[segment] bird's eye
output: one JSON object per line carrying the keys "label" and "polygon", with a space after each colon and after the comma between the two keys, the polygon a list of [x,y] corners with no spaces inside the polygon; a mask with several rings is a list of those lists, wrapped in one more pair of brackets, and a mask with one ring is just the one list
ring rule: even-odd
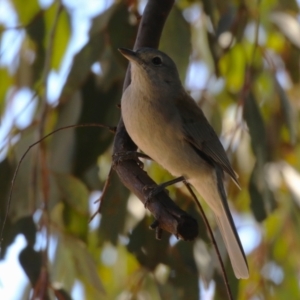
{"label": "bird's eye", "polygon": [[152,59],[152,63],[155,65],[161,65],[162,63],[162,61],[160,57],[155,57]]}

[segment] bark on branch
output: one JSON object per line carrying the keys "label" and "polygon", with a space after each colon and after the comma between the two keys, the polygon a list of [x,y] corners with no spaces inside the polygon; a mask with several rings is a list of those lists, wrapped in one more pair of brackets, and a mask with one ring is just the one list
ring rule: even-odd
{"label": "bark on branch", "polygon": [[[169,232],[184,240],[193,240],[198,234],[198,226],[196,220],[178,207],[174,203],[168,196],[167,193],[160,193],[147,204],[147,208],[153,215],[157,221],[156,224],[158,228]],[[145,47],[158,48],[160,37],[167,17],[174,3],[174,0],[149,0],[143,13],[134,47],[134,49]],[[124,185],[128,188],[145,204],[147,200],[144,190],[144,186],[153,186],[157,184],[148,176],[146,172],[142,170],[135,160],[126,160],[115,164],[114,168]],[[113,158],[115,154],[131,151],[136,151],[137,147],[130,138],[125,128],[122,118],[121,118],[118,125],[115,137],[113,151]],[[130,65],[125,78],[123,92],[130,83]]]}

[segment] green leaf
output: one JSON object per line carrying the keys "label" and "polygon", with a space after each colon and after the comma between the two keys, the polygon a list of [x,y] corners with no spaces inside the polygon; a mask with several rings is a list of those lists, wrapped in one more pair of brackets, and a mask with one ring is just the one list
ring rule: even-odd
{"label": "green leaf", "polygon": [[127,247],[128,251],[134,254],[141,265],[147,268],[147,269],[154,270],[156,266],[160,263],[165,263],[168,259],[167,250],[169,246],[169,234],[164,234],[161,241],[155,238],[155,232],[150,230],[149,227],[153,221],[153,219],[149,217],[145,217],[144,219],[140,221],[136,227],[133,230],[129,237],[130,239],[129,243]]}
{"label": "green leaf", "polygon": [[257,159],[262,163],[266,162],[267,150],[266,138],[266,134],[264,122],[252,92],[251,91],[245,100],[244,111],[244,118],[248,126],[251,139],[251,143],[252,149]]}
{"label": "green leaf", "polygon": [[[35,56],[34,61],[32,65],[32,82],[36,84],[36,83],[41,81],[42,73],[45,63],[45,57],[46,49],[44,43],[45,37],[47,33],[46,31],[44,15],[46,11],[42,10],[38,15],[34,17],[34,18],[25,29],[28,35],[34,44],[32,48],[34,48]],[[19,69],[19,73],[23,74],[22,73],[22,67],[20,64]],[[28,64],[28,58],[25,62]],[[26,45],[26,41],[24,41],[24,45]],[[34,49],[30,50],[31,51]]]}
{"label": "green leaf", "polygon": [[220,71],[224,76],[226,81],[226,85],[228,90],[233,93],[238,93],[241,89],[244,83],[244,79],[246,68],[246,61],[245,48],[243,44],[237,43],[231,48],[229,52],[222,56],[219,62]]}
{"label": "green leaf", "polygon": [[104,49],[105,44],[104,40],[104,36],[99,34],[94,36],[90,38],[88,42],[82,49],[79,53],[75,55],[71,69],[64,86],[60,96],[59,101],[64,102],[73,94],[75,90],[79,88],[87,77],[93,63],[98,60]]}
{"label": "green leaf", "polygon": [[[115,82],[122,82],[121,90],[122,90],[124,77],[125,77],[125,73],[127,68],[127,63],[125,69],[120,62],[120,54],[118,51],[116,54],[116,49],[107,46],[100,60],[102,74],[101,75],[97,80],[97,84],[103,92],[107,92],[109,90],[113,88],[111,87],[117,83]],[[120,101],[120,99],[117,100]]]}
{"label": "green leaf", "polygon": [[249,190],[251,201],[251,207],[255,217],[259,222],[263,221],[267,216],[266,212],[270,212],[276,207],[275,200],[273,194],[269,188],[265,177],[264,166],[267,161],[267,145],[266,140],[267,140],[264,122],[257,105],[253,94],[250,92],[248,96],[245,101],[244,110],[244,117],[247,123],[249,130],[251,141],[252,149],[255,155],[257,160],[250,179],[249,186]]}
{"label": "green leaf", "polygon": [[85,185],[78,179],[68,174],[54,173],[54,177],[60,192],[60,198],[64,203],[63,214],[63,218],[66,229],[67,232],[71,234],[76,236],[86,242],[88,230],[89,213],[88,208],[88,201],[89,193]]}
{"label": "green leaf", "polygon": [[299,39],[300,31],[300,26],[298,20],[290,14],[280,11],[275,11],[271,13],[270,17],[271,21],[275,24],[287,39],[297,47],[300,48],[300,43]]}
{"label": "green leaf", "polygon": [[87,214],[83,214],[77,211],[73,208],[67,203],[65,203],[63,211],[63,219],[65,226],[66,232],[74,236],[75,236],[85,242],[87,242],[88,228],[89,217]]}
{"label": "green leaf", "polygon": [[[71,32],[70,31],[70,20],[69,15],[66,9],[62,9],[59,15],[55,31],[53,36],[47,36],[49,37],[46,42],[49,43],[49,39],[53,39],[53,47],[51,55],[51,67],[56,70],[60,67],[61,60],[65,53],[67,46],[69,42]],[[61,5],[58,1],[54,1],[52,5],[46,10],[44,15],[45,23],[45,30],[51,33],[54,24],[53,24],[56,18],[57,10],[57,5]],[[45,46],[46,50],[48,45]]]}
{"label": "green leaf", "polygon": [[176,64],[180,75],[181,80],[184,81],[186,75],[187,69],[189,62],[189,58],[191,51],[191,31],[190,26],[184,18],[180,9],[175,5],[172,10],[167,20],[164,28],[160,42],[160,49],[170,55]]}
{"label": "green leaf", "polygon": [[[75,128],[70,128],[63,130],[56,133],[52,136],[49,148],[51,170],[55,172],[64,173],[69,173],[72,171],[75,148]],[[61,105],[57,109],[56,114],[57,121],[56,119],[55,129],[74,124],[76,124],[80,115],[82,106],[82,101],[81,97],[79,93],[75,93],[67,102]],[[83,128],[85,134],[90,128]]]}
{"label": "green leaf", "polygon": [[298,13],[299,11],[299,6],[296,0],[279,0],[278,2],[281,9],[281,10],[286,11],[293,11],[294,13]]}
{"label": "green leaf", "polygon": [[76,248],[71,248],[67,242],[66,242],[69,237],[58,234],[57,236],[58,240],[57,247],[55,252],[55,256],[51,270],[51,277],[54,282],[60,282],[67,291],[71,291],[77,276],[76,268],[76,262],[74,262],[73,254],[76,250]]}
{"label": "green leaf", "polygon": [[19,260],[22,267],[30,282],[33,287],[35,286],[39,278],[41,272],[42,266],[42,261],[43,257],[41,252],[38,252],[33,249],[32,246],[27,245],[20,253],[19,256]]}
{"label": "green leaf", "polygon": [[1,80],[0,91],[0,123],[1,121],[1,117],[2,117],[4,112],[6,95],[9,87],[10,86],[13,84],[13,80],[8,71],[6,68],[0,67],[0,76]]}
{"label": "green leaf", "polygon": [[[133,25],[130,21],[130,14],[128,10],[128,4],[125,2],[120,2],[115,8],[115,10],[108,22],[107,27],[107,32],[110,37],[110,43],[111,49],[115,57],[119,58],[119,61],[124,61],[123,57],[117,50],[118,48],[123,47],[128,48],[132,48],[133,46],[137,31],[137,24]],[[128,63],[126,61],[126,66]]]}
{"label": "green leaf", "polygon": [[12,2],[19,17],[21,25],[28,25],[33,19],[39,11],[40,9],[39,5],[37,0],[33,0],[27,1],[26,2],[22,0],[12,0]]}
{"label": "green leaf", "polygon": [[126,216],[126,210],[129,193],[128,189],[121,183],[118,176],[116,172],[112,172],[111,175],[110,184],[104,197],[102,201],[101,208],[101,221],[99,230],[100,238],[100,242],[109,241],[114,245],[116,245],[120,234],[124,234],[124,228]]}
{"label": "green leaf", "polygon": [[8,193],[11,186],[11,177],[12,179],[14,169],[11,163],[8,158],[6,158],[0,162],[0,221],[1,219],[0,224],[2,227],[2,220],[4,219],[6,212],[7,203],[8,197]]}
{"label": "green leaf", "polygon": [[95,291],[94,296],[95,294],[95,299],[99,299],[97,297],[103,296],[105,292],[104,288],[98,274],[97,269],[97,265],[91,255],[88,251],[86,247],[81,241],[74,239],[65,239],[64,245],[70,250],[78,278]]}
{"label": "green leaf", "polygon": [[[108,89],[97,87],[96,77],[91,74],[81,89],[82,103],[81,113],[78,122],[79,124],[90,123],[99,123],[112,126],[116,126],[120,117],[120,110],[115,106],[120,101],[122,93],[122,81],[115,81]],[[97,159],[103,152],[107,150],[113,139],[113,134],[105,128],[89,127],[75,129],[75,147],[76,151],[74,156],[73,165],[73,171],[76,176],[82,177],[88,169],[96,165]]]}
{"label": "green leaf", "polygon": [[17,232],[23,234],[25,238],[28,245],[33,246],[35,245],[36,239],[36,235],[37,229],[35,224],[31,215],[22,218],[17,221],[15,225],[16,231]]}
{"label": "green leaf", "polygon": [[[31,149],[23,160],[21,164],[17,175],[14,183],[11,201],[9,214],[13,219],[15,221],[22,217],[27,216],[32,214],[32,208],[33,192],[34,182],[33,178],[37,180],[33,173],[33,167],[35,166],[36,160],[37,147]],[[20,160],[23,155],[30,145],[36,141],[36,129],[31,129],[23,132],[20,139],[16,144],[13,150],[15,161],[15,167]],[[37,200],[36,205],[40,205],[42,197],[40,197],[35,200]]]}
{"label": "green leaf", "polygon": [[60,101],[64,101],[73,94],[74,91],[79,88],[87,77],[90,71],[92,64],[100,59],[104,51],[106,44],[105,30],[108,22],[118,5],[112,5],[110,8],[95,18],[93,19],[91,28],[89,34],[89,39],[87,43],[74,57],[70,72],[67,79],[60,96]]}
{"label": "green leaf", "polygon": [[173,286],[179,299],[199,299],[199,281],[197,269],[195,261],[193,255],[193,243],[189,242],[179,241],[172,247],[168,256],[169,264],[171,271],[170,276],[168,282],[170,282]]}
{"label": "green leaf", "polygon": [[285,122],[289,132],[290,138],[290,142],[293,146],[294,145],[296,141],[296,133],[294,116],[293,109],[291,106],[289,99],[286,93],[278,81],[276,77],[274,77],[275,84],[275,88],[277,89],[279,97],[282,114],[283,114]]}
{"label": "green leaf", "polygon": [[250,206],[255,218],[258,222],[261,222],[267,218],[267,214],[264,203],[263,192],[261,188],[264,180],[261,175],[261,172],[259,172],[259,168],[257,164],[256,164],[252,172],[249,183],[249,192],[251,201]]}
{"label": "green leaf", "polygon": [[76,178],[68,174],[56,173],[54,175],[62,196],[65,202],[69,204],[74,210],[83,215],[88,215],[88,201],[89,193],[86,187],[83,182]]}

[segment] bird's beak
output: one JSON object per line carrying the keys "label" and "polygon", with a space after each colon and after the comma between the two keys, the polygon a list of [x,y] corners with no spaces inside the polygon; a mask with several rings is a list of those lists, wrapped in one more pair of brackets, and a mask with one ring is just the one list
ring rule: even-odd
{"label": "bird's beak", "polygon": [[125,48],[118,48],[118,51],[126,58],[130,61],[137,62],[139,61],[138,57],[136,53],[136,52],[133,51],[129,49]]}

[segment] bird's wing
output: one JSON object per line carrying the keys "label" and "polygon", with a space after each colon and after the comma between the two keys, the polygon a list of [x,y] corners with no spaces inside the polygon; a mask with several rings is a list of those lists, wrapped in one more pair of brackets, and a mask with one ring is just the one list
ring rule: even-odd
{"label": "bird's wing", "polygon": [[[218,164],[223,170],[229,174],[239,187],[238,177],[232,168],[226,154],[224,149],[216,133],[207,120],[202,111],[191,97],[186,94],[185,97],[178,97],[176,101],[176,105],[180,113],[182,119],[184,139],[192,145],[202,158],[206,158],[213,160],[213,162]],[[180,100],[184,98],[184,101]],[[185,103],[188,101],[190,103]]]}

